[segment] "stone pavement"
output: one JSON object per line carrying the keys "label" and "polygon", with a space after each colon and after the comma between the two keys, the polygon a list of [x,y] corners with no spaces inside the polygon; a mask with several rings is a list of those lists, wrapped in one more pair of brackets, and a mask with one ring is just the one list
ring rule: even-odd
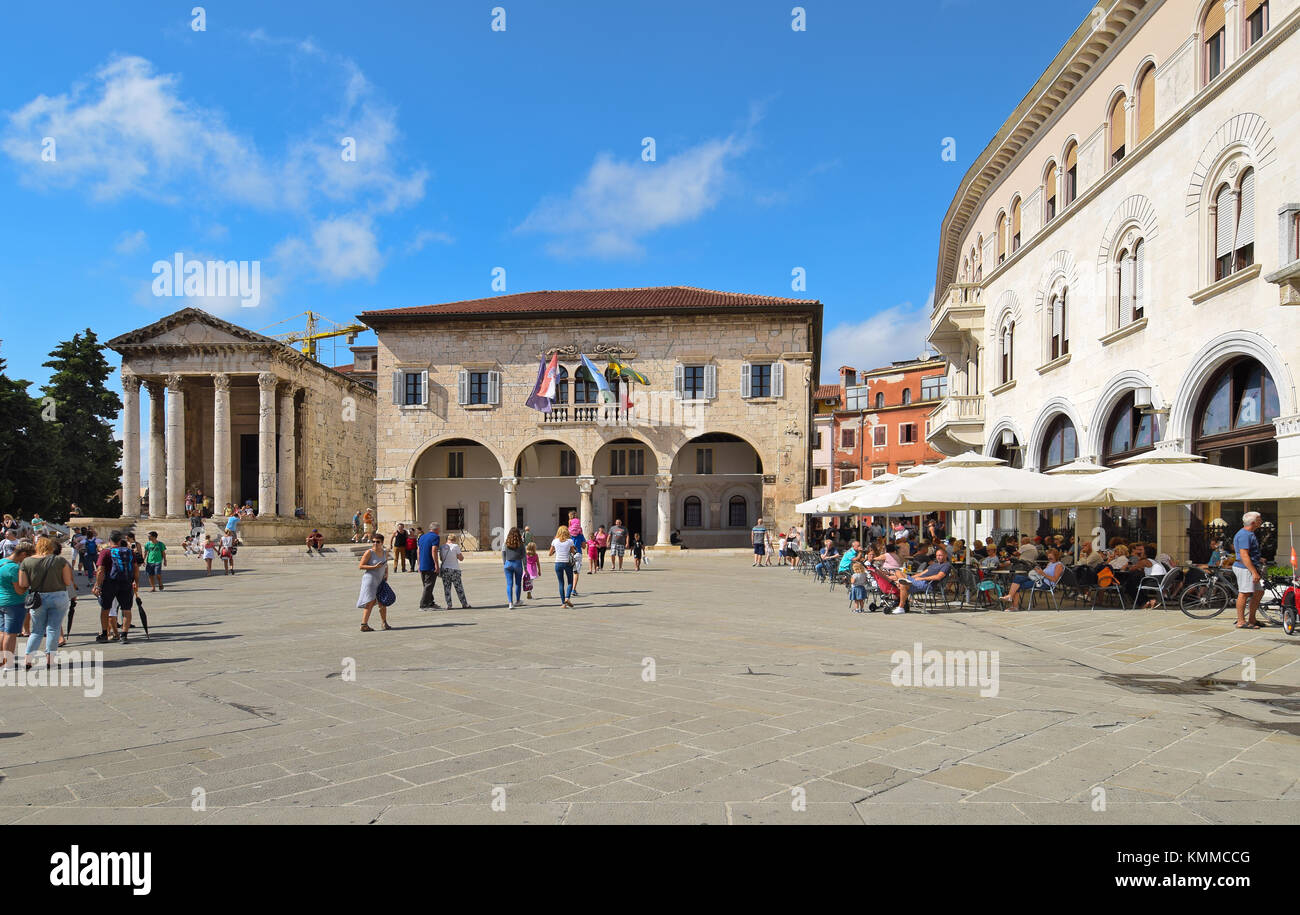
{"label": "stone pavement", "polygon": [[[174,568],[165,594],[143,594],[155,637],[96,647],[89,604],[83,603],[69,648],[104,649],[104,692],[95,699],[72,687],[0,686],[0,823],[1251,823],[1300,821],[1300,644],[1276,628],[1238,633],[1227,618],[1198,623],[1175,611],[1082,610],[887,616],[848,613],[844,596],[784,568],[751,569],[745,555],[677,555],[642,571],[582,575],[576,610],[558,608],[552,574],[539,580],[539,599],[508,612],[498,560],[484,555],[467,560],[464,579],[474,609],[419,613],[417,575],[395,575],[394,631],[359,632],[358,574],[349,562],[264,563],[249,548],[234,578]],[[912,652],[919,641],[925,651],[998,651],[997,693],[983,697],[979,686],[894,686],[894,651]],[[1257,679],[1242,683],[1248,657]]]}

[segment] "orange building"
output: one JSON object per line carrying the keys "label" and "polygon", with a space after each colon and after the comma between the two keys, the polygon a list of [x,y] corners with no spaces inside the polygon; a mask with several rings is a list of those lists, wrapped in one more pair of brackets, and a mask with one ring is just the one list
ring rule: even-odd
{"label": "orange building", "polygon": [[930,414],[947,394],[947,361],[941,357],[901,361],[860,373],[848,366],[841,367],[841,404],[835,415],[834,450],[834,488],[839,488],[854,479],[875,477],[886,472],[897,473],[917,464],[939,462],[944,456],[927,444]]}

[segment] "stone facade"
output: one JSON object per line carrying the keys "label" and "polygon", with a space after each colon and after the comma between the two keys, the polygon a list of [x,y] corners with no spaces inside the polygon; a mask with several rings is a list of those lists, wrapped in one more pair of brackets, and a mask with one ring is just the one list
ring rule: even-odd
{"label": "stone facade", "polygon": [[[350,530],[353,512],[373,505],[375,394],[370,388],[317,363],[277,341],[229,323],[190,307],[107,343],[121,355],[124,396],[124,491],[140,491],[140,390],[143,385],[150,396],[148,518],[182,518],[186,491],[200,490],[213,498],[214,511],[252,499],[259,510],[258,521],[248,526],[246,540],[266,539],[255,532],[260,522],[271,540],[302,542],[298,527],[320,527],[333,537]],[[144,516],[143,506],[124,506],[124,522]],[[306,520],[294,521],[297,508],[305,510]]]}
{"label": "stone facade", "polygon": [[[636,509],[646,543],[667,546],[675,529],[687,547],[747,545],[749,528],[759,516],[783,526],[799,522],[793,506],[808,497],[812,379],[816,378],[821,316],[820,302],[755,298],[751,307],[677,313],[652,307],[624,314],[597,308],[586,314],[499,314],[507,297],[482,300],[481,314],[410,309],[359,315],[378,332],[377,502],[381,528],[434,522],[464,530],[471,547],[483,547],[507,517],[522,518],[540,542],[550,537],[567,507],[577,509],[588,531]],[[622,388],[633,407],[593,404],[578,389],[579,351],[604,371],[609,353],[646,375],[650,384]],[[566,376],[564,400],[546,415],[524,404],[537,383],[540,358],[558,351]],[[675,377],[682,366],[705,367],[714,384],[708,399],[675,396]],[[743,366],[770,365],[775,396],[742,397]],[[486,384],[485,403],[463,403],[466,382]]]}

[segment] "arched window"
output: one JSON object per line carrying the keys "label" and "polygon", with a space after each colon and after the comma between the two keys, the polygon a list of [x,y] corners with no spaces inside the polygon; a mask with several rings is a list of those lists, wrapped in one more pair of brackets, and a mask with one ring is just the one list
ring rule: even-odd
{"label": "arched window", "polygon": [[1226,183],[1220,187],[1214,198],[1214,280],[1219,280],[1254,264],[1255,218],[1255,172],[1251,167],[1243,171],[1236,190]]}
{"label": "arched window", "polygon": [[1278,389],[1269,372],[1255,359],[1244,357],[1223,366],[1205,386],[1198,404],[1193,450],[1210,458],[1211,462],[1239,468],[1271,473],[1277,473],[1277,452],[1276,429],[1272,421],[1280,415]]}
{"label": "arched window", "polygon": [[567,368],[562,365],[558,367],[556,389],[555,404],[568,404],[569,400],[569,374]]}
{"label": "arched window", "polygon": [[1072,141],[1067,148],[1064,159],[1064,168],[1062,192],[1062,208],[1070,206],[1077,197],[1078,187],[1078,170],[1077,166],[1078,144]]}
{"label": "arched window", "polygon": [[997,217],[996,226],[997,248],[997,255],[998,263],[1001,264],[1006,259],[1006,214],[1000,212]]}
{"label": "arched window", "polygon": [[885,404],[885,395],[883,393],[877,393],[875,397],[875,408],[879,410],[884,408]]}
{"label": "arched window", "polygon": [[598,387],[596,383],[590,376],[585,366],[580,366],[575,372],[573,378],[573,400],[575,404],[596,404],[600,402]]}
{"label": "arched window", "polygon": [[702,527],[702,503],[698,496],[689,496],[684,500],[683,509],[683,521],[685,527]]}
{"label": "arched window", "polygon": [[1069,354],[1068,313],[1068,288],[1062,288],[1059,293],[1053,296],[1050,302],[1051,318],[1050,359],[1054,360]]}
{"label": "arched window", "polygon": [[1057,169],[1055,161],[1049,160],[1043,176],[1043,198],[1045,202],[1044,223],[1048,222],[1054,218],[1057,212],[1057,180],[1056,173]]}
{"label": "arched window", "polygon": [[1138,239],[1131,248],[1125,248],[1118,252],[1114,274],[1116,286],[1115,310],[1116,328],[1123,327],[1143,317],[1145,312],[1146,268],[1146,246],[1144,240]]}
{"label": "arched window", "polygon": [[1000,369],[1000,384],[1006,384],[1014,379],[1014,320],[1008,318],[1001,328],[999,335]]}
{"label": "arched window", "polygon": [[1118,164],[1124,157],[1126,153],[1127,122],[1126,97],[1120,93],[1112,104],[1108,117],[1108,121],[1110,140],[1109,151],[1110,157],[1109,161],[1111,166]]}
{"label": "arched window", "polygon": [[1155,124],[1155,67],[1154,63],[1147,66],[1139,77],[1136,90],[1137,106],[1137,120],[1135,146],[1141,143],[1153,132]]}
{"label": "arched window", "polygon": [[1203,45],[1202,67],[1203,71],[1203,82],[1207,84],[1216,78],[1226,66],[1226,16],[1223,3],[1218,0],[1214,0],[1209,4],[1202,26],[1201,33]]}
{"label": "arched window", "polygon": [[1234,270],[1241,270],[1254,264],[1255,216],[1255,170],[1248,168],[1243,171],[1240,181],[1238,222],[1235,235],[1234,252],[1235,259]]}
{"label": "arched window", "polygon": [[1019,249],[1021,243],[1022,204],[1021,200],[1018,196],[1012,204],[1011,231],[1011,239],[1010,250],[1013,253]]}
{"label": "arched window", "polygon": [[902,394],[902,405],[910,405],[912,402],[912,390],[909,388],[904,388]]}
{"label": "arched window", "polygon": [[1269,27],[1269,0],[1245,0],[1243,7],[1244,24],[1243,35],[1244,49],[1248,49],[1263,37]]}
{"label": "arched window", "polygon": [[1152,449],[1160,433],[1157,417],[1154,413],[1140,411],[1135,405],[1135,394],[1129,391],[1112,412],[1106,427],[1103,450],[1103,463],[1109,466]]}
{"label": "arched window", "polygon": [[1049,425],[1043,442],[1039,470],[1044,471],[1072,462],[1078,458],[1077,436],[1074,425],[1066,415],[1060,413]]}
{"label": "arched window", "polygon": [[730,498],[728,505],[728,522],[730,527],[744,527],[748,526],[748,512],[747,501],[743,496],[735,495]]}

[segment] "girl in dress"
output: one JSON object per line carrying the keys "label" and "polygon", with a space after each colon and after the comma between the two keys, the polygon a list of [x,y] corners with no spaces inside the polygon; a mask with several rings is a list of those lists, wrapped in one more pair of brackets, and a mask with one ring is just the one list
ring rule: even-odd
{"label": "girl in dress", "polygon": [[220,553],[223,563],[223,567],[227,574],[234,574],[234,558],[236,549],[235,536],[228,531],[222,535],[220,543]]}
{"label": "girl in dress", "polygon": [[588,560],[588,565],[587,574],[591,574],[598,570],[599,545],[595,535],[589,540],[585,544]]}
{"label": "girl in dress", "polygon": [[[363,572],[358,600],[356,607],[364,610],[360,631],[365,632],[375,631],[367,624],[371,613],[378,600],[378,591],[381,583],[388,579],[388,555],[384,547],[384,535],[374,534],[372,538],[372,546],[361,557],[358,568]],[[379,604],[379,611],[383,630],[392,629],[387,620],[386,613],[387,609],[383,604]]]}
{"label": "girl in dress", "polygon": [[210,534],[205,536],[201,554],[203,560],[205,561],[206,571],[205,575],[212,575],[212,563],[216,556],[216,550]]}
{"label": "girl in dress", "polygon": [[535,543],[529,540],[525,548],[525,566],[523,587],[528,599],[533,599],[533,581],[540,577],[540,562]]}

